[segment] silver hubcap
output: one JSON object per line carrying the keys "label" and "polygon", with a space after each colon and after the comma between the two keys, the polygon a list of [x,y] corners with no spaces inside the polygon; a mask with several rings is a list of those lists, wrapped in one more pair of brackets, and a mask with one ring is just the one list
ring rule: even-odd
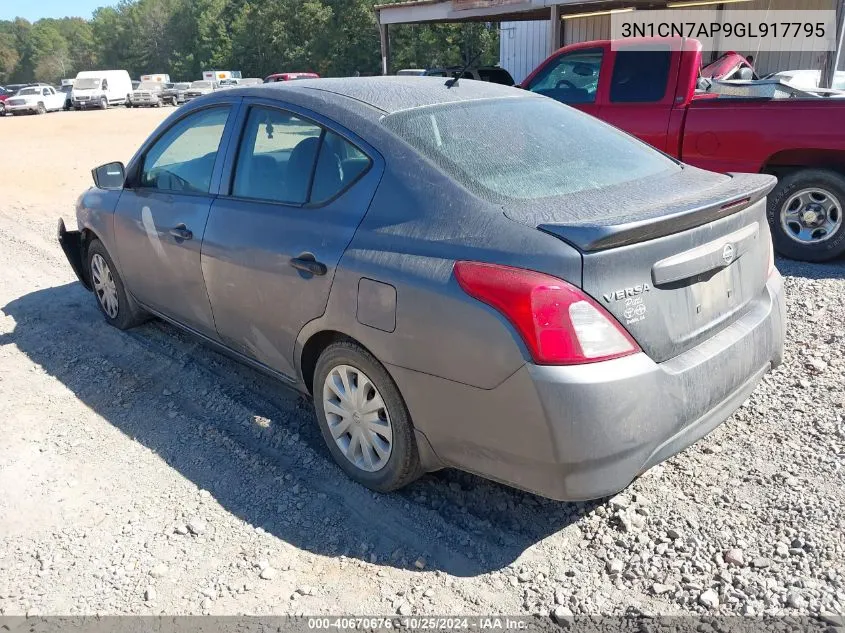
{"label": "silver hubcap", "polygon": [[799,191],[789,198],[782,208],[781,213],[781,224],[784,231],[790,238],[801,243],[816,243],[825,241],[835,234],[841,226],[843,221],[842,215],[843,211],[842,206],[838,198],[827,190],[816,188],[811,188]]}
{"label": "silver hubcap", "polygon": [[332,437],[346,458],[359,469],[369,472],[376,472],[385,466],[390,457],[392,449],[392,428],[389,415],[382,397],[370,379],[362,371],[347,365],[338,365],[328,374],[323,387],[323,407]]}
{"label": "silver hubcap", "polygon": [[103,257],[98,254],[94,254],[91,260],[91,264],[92,280],[95,292],[103,309],[111,319],[115,319],[118,315],[119,309],[119,305],[116,286],[110,269]]}

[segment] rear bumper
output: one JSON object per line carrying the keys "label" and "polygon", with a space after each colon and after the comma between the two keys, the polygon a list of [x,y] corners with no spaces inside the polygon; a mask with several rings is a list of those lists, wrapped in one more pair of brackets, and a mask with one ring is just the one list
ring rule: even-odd
{"label": "rear bumper", "polygon": [[573,367],[525,366],[493,390],[481,390],[395,367],[390,368],[407,402],[416,427],[426,437],[441,462],[551,498],[561,500],[583,500],[603,497],[618,492],[644,471],[689,446],[725,421],[753,391],[765,373],[782,362],[785,322],[782,279],[776,272],[770,279],[765,290],[741,319],[710,339],[665,363],[657,364],[643,353],[607,362]]}
{"label": "rear bumper", "polygon": [[58,225],[58,239],[59,243],[78,279],[88,290],[92,290],[90,284],[84,271],[83,254],[83,238],[80,231],[67,231],[63,220],[59,218]]}

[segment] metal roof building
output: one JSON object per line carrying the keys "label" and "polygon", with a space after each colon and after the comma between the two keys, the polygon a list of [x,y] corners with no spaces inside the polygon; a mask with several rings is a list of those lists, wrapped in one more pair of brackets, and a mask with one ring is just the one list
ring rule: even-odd
{"label": "metal roof building", "polygon": [[[700,8],[724,10],[725,6],[742,3],[742,8],[767,11],[788,10],[839,9],[839,40],[841,52],[845,0],[729,0],[721,2],[717,0],[417,0],[375,6],[382,40],[382,72],[387,75],[390,69],[389,26],[395,24],[458,22],[500,22],[500,63],[519,82],[554,50],[566,45],[597,39],[609,39],[611,35],[611,17],[612,13],[646,9],[680,9],[692,12]],[[736,51],[754,57],[756,67],[760,75],[780,70],[821,69],[827,61],[827,54],[808,50],[775,52],[762,50]],[[839,69],[845,65],[845,57],[840,53]]]}

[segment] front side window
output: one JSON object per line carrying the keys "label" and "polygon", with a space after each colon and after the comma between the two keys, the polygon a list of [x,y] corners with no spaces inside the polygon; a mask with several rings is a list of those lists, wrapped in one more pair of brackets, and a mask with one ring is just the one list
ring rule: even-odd
{"label": "front side window", "polygon": [[145,156],[141,177],[141,186],[167,191],[200,194],[209,192],[214,165],[229,114],[229,107],[217,107],[198,112],[182,119],[172,126],[152,147]]}
{"label": "front side window", "polygon": [[523,97],[471,101],[417,108],[388,115],[381,120],[386,127],[432,162],[442,171],[482,198],[495,203],[556,197],[577,192],[599,189],[681,169],[678,163],[642,142],[586,114],[547,99]]}
{"label": "front side window", "polygon": [[611,83],[610,98],[611,103],[652,103],[661,101],[664,97],[666,92],[671,62],[671,53],[668,48],[664,50],[617,50]]}
{"label": "front side window", "polygon": [[595,102],[601,70],[603,55],[603,49],[588,49],[560,55],[545,66],[530,84],[529,90],[568,104],[583,104]]}
{"label": "front side window", "polygon": [[358,178],[369,166],[369,159],[344,139],[314,123],[283,110],[254,106],[250,111],[239,152],[232,190],[232,196],[297,205],[309,203],[319,204],[333,198]]}

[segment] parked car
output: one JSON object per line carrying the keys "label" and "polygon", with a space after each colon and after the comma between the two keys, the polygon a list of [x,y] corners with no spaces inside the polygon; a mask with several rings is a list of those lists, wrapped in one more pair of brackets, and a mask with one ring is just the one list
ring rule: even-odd
{"label": "parked car", "polygon": [[51,111],[63,110],[65,102],[65,97],[63,93],[57,91],[51,86],[29,86],[21,89],[13,96],[5,101],[5,110],[13,115],[24,114],[44,114]]}
{"label": "parked car", "polygon": [[424,71],[423,76],[449,77],[453,77],[463,70],[463,73],[460,78],[491,82],[512,87],[515,83],[509,72],[505,69],[497,66],[464,69],[455,65],[454,67],[438,68],[434,68]]}
{"label": "parked car", "polygon": [[441,466],[457,467],[556,499],[589,499],[613,494],[635,477],[710,432],[746,400],[764,374],[782,362],[785,306],[765,216],[766,196],[776,182],[768,175],[721,175],[686,166],[590,116],[529,92],[484,82],[462,81],[450,88],[441,78],[374,77],[301,81],[282,90],[264,86],[223,91],[179,109],[149,137],[126,168],[117,162],[93,170],[96,186],[79,198],[76,232],[59,225],[59,241],[81,282],[93,291],[107,323],[126,329],[155,314],[190,331],[217,348],[313,397],[319,426],[333,457],[349,476],[374,490],[393,490]]}
{"label": "parked car", "polygon": [[184,96],[184,102],[186,103],[197,97],[212,93],[217,87],[214,82],[205,80],[199,80],[191,83],[190,88],[185,91]]}
{"label": "parked car", "polygon": [[162,93],[166,84],[153,80],[151,81],[142,81],[138,87],[130,95],[127,104],[128,107],[160,107],[163,103],[163,97]]}
{"label": "parked car", "polygon": [[264,83],[272,83],[276,82],[309,79],[315,79],[319,78],[319,74],[308,72],[288,72],[284,73],[278,73],[270,75],[264,79]]}
{"label": "parked car", "polygon": [[[810,90],[818,88],[821,82],[821,71],[817,70],[795,70],[791,71],[782,71],[768,75],[765,79],[777,79],[784,82],[793,87]],[[834,76],[832,89],[845,91],[845,71],[837,71]]]}
{"label": "parked car", "polygon": [[104,109],[114,105],[123,105],[129,102],[133,84],[127,71],[123,70],[99,70],[78,72],[72,93],[72,102],[74,109],[79,110],[85,108],[94,107]]}
{"label": "parked car", "polygon": [[397,76],[421,76],[425,75],[426,71],[425,69],[403,69],[396,72]]}
{"label": "parked car", "polygon": [[161,94],[163,103],[168,103],[173,106],[182,105],[185,101],[185,94],[191,87],[191,82],[177,82],[164,89]]}
{"label": "parked car", "polygon": [[5,101],[13,95],[14,93],[6,87],[0,86],[0,116],[4,116],[6,114],[5,107]]}
{"label": "parked car", "polygon": [[732,82],[706,81],[707,91],[698,90],[701,62],[701,44],[695,40],[685,40],[681,43],[661,40],[648,42],[651,50],[644,50],[641,41],[590,41],[562,48],[547,59],[525,79],[521,87],[571,105],[619,127],[691,165],[718,172],[769,173],[781,180],[769,198],[768,219],[777,251],[784,256],[804,261],[825,261],[845,254],[845,127],[845,101],[808,95],[803,98],[764,98],[754,93],[762,82]]}
{"label": "parked car", "polygon": [[21,89],[32,85],[34,84],[29,84],[23,83],[25,84],[8,84],[5,86],[6,90],[7,90],[13,94],[17,93]]}

